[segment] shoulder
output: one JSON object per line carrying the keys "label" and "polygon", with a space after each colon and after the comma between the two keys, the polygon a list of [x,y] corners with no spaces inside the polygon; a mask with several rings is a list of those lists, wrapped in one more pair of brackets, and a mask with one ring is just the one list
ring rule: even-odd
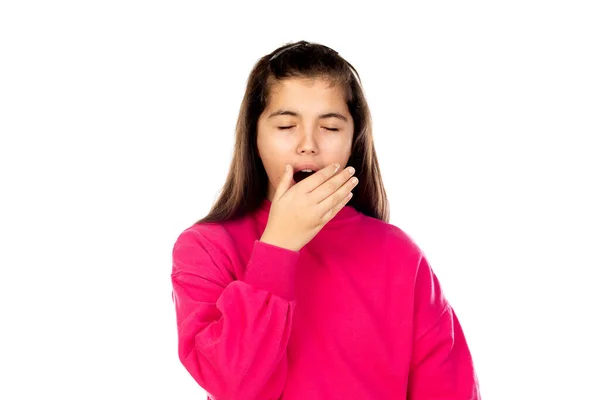
{"label": "shoulder", "polygon": [[407,255],[408,255],[420,258],[423,254],[421,249],[412,237],[404,230],[397,226],[392,224],[388,224],[389,226],[389,244],[392,248],[396,248],[400,249]]}
{"label": "shoulder", "polygon": [[172,250],[172,257],[179,259],[188,259],[197,257],[201,254],[207,254],[221,258],[227,254],[232,242],[231,236],[226,228],[224,223],[203,223],[199,224],[194,224],[186,228],[177,235],[174,242]]}
{"label": "shoulder", "polygon": [[371,249],[375,255],[397,275],[408,281],[414,281],[415,277],[426,261],[425,255],[421,248],[406,230],[394,224],[370,217],[365,217],[362,226],[363,231],[362,240],[366,247]]}
{"label": "shoulder", "polygon": [[198,224],[196,223],[187,227],[176,236],[174,247],[176,247],[185,244],[196,242],[213,242],[221,236],[225,235],[225,230],[222,223],[204,223]]}
{"label": "shoulder", "polygon": [[392,254],[413,257],[422,257],[422,251],[413,238],[403,229],[396,225],[372,217],[364,216],[363,223],[364,229],[367,234],[377,239],[380,244],[385,247],[385,250]]}

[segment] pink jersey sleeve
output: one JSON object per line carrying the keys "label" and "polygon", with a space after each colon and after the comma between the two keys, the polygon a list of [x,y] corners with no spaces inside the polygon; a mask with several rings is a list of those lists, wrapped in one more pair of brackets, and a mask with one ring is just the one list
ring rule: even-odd
{"label": "pink jersey sleeve", "polygon": [[230,265],[231,259],[224,254],[221,246],[216,246],[204,235],[197,231],[187,230],[180,235],[173,248],[172,296],[176,311],[179,357],[184,367],[213,400],[276,400],[282,395],[287,375],[286,351],[295,307],[293,292],[294,277],[299,253],[256,241],[243,278],[235,280]]}
{"label": "pink jersey sleeve", "polygon": [[460,324],[452,308],[443,295],[438,279],[430,267],[425,257],[421,257],[415,281],[414,316],[414,336],[411,366],[408,385],[408,400],[480,400],[479,386],[471,355]]}

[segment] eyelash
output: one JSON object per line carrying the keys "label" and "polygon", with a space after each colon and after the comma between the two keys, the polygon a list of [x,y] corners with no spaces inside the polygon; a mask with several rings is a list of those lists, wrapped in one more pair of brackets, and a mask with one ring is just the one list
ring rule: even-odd
{"label": "eyelash", "polygon": [[[282,130],[286,130],[291,128],[294,126],[287,126],[285,127],[278,127],[278,129]],[[333,131],[339,131],[339,129],[337,128],[329,128],[325,127],[326,130]]]}

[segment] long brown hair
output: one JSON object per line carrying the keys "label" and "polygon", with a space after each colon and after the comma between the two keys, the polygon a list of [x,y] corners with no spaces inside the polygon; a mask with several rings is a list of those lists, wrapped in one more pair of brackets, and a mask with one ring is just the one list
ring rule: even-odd
{"label": "long brown hair", "polygon": [[354,131],[350,156],[348,164],[355,168],[359,183],[353,190],[354,195],[347,205],[366,215],[389,223],[389,206],[381,175],[374,145],[370,110],[363,92],[359,75],[352,65],[345,60],[335,51],[324,45],[302,41],[287,44],[260,58],[249,75],[236,126],[234,152],[228,175],[218,198],[207,215],[195,223],[219,222],[238,218],[257,209],[266,197],[268,188],[268,176],[258,155],[257,140],[257,125],[259,117],[266,107],[271,87],[275,82],[289,78],[324,78],[333,85],[340,84],[344,90],[349,111],[354,121]]}

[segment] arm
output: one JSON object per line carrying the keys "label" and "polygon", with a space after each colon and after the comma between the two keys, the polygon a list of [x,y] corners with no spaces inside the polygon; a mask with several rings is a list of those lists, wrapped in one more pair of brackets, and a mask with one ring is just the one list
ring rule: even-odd
{"label": "arm", "polygon": [[479,384],[469,349],[463,331],[454,311],[443,295],[439,282],[429,265],[425,257],[421,257],[417,271],[415,283],[414,316],[414,328],[413,349],[408,386],[408,400],[480,400]]}
{"label": "arm", "polygon": [[292,293],[296,265],[299,253],[256,241],[243,280],[233,280],[232,275],[225,267],[229,260],[200,233],[188,230],[178,238],[173,250],[172,293],[176,311],[179,358],[186,369],[213,400],[246,399],[277,400],[283,391],[287,375],[286,349],[290,333],[295,305]]}

